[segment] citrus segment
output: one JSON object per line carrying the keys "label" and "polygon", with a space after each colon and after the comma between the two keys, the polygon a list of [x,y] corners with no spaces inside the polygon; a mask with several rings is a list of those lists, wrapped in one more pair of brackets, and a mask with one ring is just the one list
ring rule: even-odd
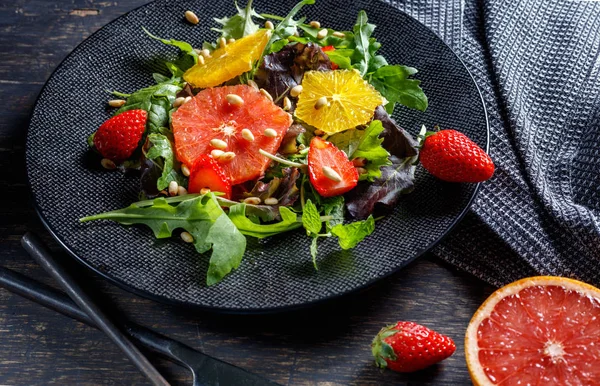
{"label": "citrus segment", "polygon": [[217,86],[252,69],[254,62],[259,60],[270,37],[269,31],[265,30],[260,30],[255,33],[244,37],[214,51],[210,57],[205,59],[204,63],[198,63],[186,71],[184,75],[184,80],[197,88],[204,88]]}
{"label": "citrus segment", "polygon": [[489,297],[474,315],[468,327],[465,341],[466,359],[473,382],[477,385],[593,385],[600,379],[600,290],[587,284],[571,279],[547,276],[526,278],[501,288]]}
{"label": "citrus segment", "polygon": [[[213,150],[234,154],[233,158],[215,158],[233,185],[259,177],[267,167],[271,160],[259,153],[260,148],[272,154],[277,151],[284,135],[292,122],[291,116],[276,105],[265,96],[252,87],[244,85],[238,85],[205,89],[200,92],[189,102],[185,104],[172,114],[172,124],[177,158],[187,165],[194,165],[199,156],[211,154]],[[232,93],[242,98],[243,104],[235,105],[228,102],[227,97]],[[211,144],[214,138],[225,142],[225,146],[221,148],[214,147],[215,141]],[[244,129],[248,129],[252,134],[252,140],[247,140],[251,136],[241,134]]]}
{"label": "citrus segment", "polygon": [[[330,134],[353,128],[368,123],[374,115],[375,108],[383,103],[383,97],[355,71],[341,70],[335,71],[309,71],[305,73],[302,83],[303,90],[299,97],[295,113],[298,118],[309,124]],[[322,98],[327,99],[327,105],[321,106]]]}

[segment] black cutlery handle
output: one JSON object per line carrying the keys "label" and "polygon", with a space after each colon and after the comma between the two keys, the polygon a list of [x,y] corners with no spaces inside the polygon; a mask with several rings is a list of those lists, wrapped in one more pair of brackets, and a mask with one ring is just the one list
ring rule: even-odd
{"label": "black cutlery handle", "polygon": [[129,340],[125,334],[116,327],[104,313],[82,289],[70,275],[65,271],[63,267],[54,260],[49,252],[38,237],[28,232],[22,239],[22,245],[27,251],[44,269],[48,273],[55,279],[79,308],[85,312],[98,328],[102,330],[123,352],[154,385],[158,385],[165,386],[169,384],[134,344]]}

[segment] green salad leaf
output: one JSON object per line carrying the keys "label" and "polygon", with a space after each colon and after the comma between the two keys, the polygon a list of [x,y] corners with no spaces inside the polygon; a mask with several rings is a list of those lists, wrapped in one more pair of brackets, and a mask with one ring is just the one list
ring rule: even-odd
{"label": "green salad leaf", "polygon": [[243,202],[239,204],[233,205],[229,208],[229,217],[241,233],[245,235],[255,237],[260,239],[302,227],[302,222],[297,220],[297,215],[288,208],[280,205],[279,210],[282,220],[279,222],[268,224],[258,224],[252,221],[246,215],[246,206]]}
{"label": "green salad leaf", "polygon": [[185,185],[185,178],[175,168],[177,161],[174,153],[172,141],[165,135],[153,133],[153,134],[148,135],[147,139],[151,146],[146,153],[146,158],[153,161],[163,171],[157,182],[157,188],[159,191],[167,188],[171,181],[176,181],[180,185]]}
{"label": "green salad leaf", "polygon": [[354,248],[357,244],[374,231],[375,227],[374,217],[370,216],[366,220],[356,221],[345,225],[343,224],[338,224],[331,229],[331,234],[338,237],[339,246],[343,249],[349,249]]}
{"label": "green salad leaf", "polygon": [[317,235],[321,232],[322,224],[319,212],[317,208],[310,199],[307,200],[303,209],[302,216],[302,224],[307,231],[308,235]]}
{"label": "green salad leaf", "polygon": [[147,129],[149,133],[160,133],[160,127],[169,127],[169,114],[172,108],[172,104],[176,97],[176,95],[182,88],[180,79],[175,78],[168,81],[144,88],[137,91],[127,97],[126,103],[114,114],[117,115],[127,110],[140,109],[144,110],[148,112]]}
{"label": "green salad leaf", "polygon": [[218,282],[233,269],[237,268],[241,262],[246,246],[246,239],[231,221],[219,204],[215,195],[210,193],[182,201],[176,206],[169,205],[168,201],[163,198],[158,198],[153,201],[151,206],[139,206],[134,203],[126,208],[82,218],[81,222],[104,219],[114,221],[124,225],[142,224],[150,227],[157,239],[170,238],[174,230],[183,229],[191,234],[194,238],[194,246],[200,254],[212,249],[207,276],[207,285],[212,285]]}
{"label": "green salad leaf", "polygon": [[379,68],[369,76],[369,81],[389,102],[386,106],[387,112],[391,114],[395,103],[399,103],[407,107],[423,111],[427,110],[428,104],[428,98],[424,93],[420,86],[420,81],[415,79],[409,79],[408,77],[417,73],[416,68],[398,65],[388,65]]}
{"label": "green salad leaf", "polygon": [[353,27],[355,46],[355,50],[354,54],[355,58],[354,62],[355,62],[354,68],[358,69],[363,77],[365,76],[369,68],[369,64],[371,60],[371,53],[370,47],[371,43],[370,39],[375,27],[375,25],[368,23],[368,19],[365,11],[360,11],[355,26]]}
{"label": "green salad leaf", "polygon": [[223,38],[228,39],[232,38],[239,39],[243,37],[254,33],[258,31],[260,27],[254,22],[253,18],[263,19],[263,17],[257,13],[252,7],[252,0],[249,0],[243,9],[238,6],[237,1],[235,2],[235,6],[238,12],[236,15],[229,17],[224,17],[220,19],[215,18],[214,20],[222,26],[221,28],[212,28],[212,30],[219,32]]}
{"label": "green salad leaf", "polygon": [[[186,70],[198,63],[198,53],[193,48],[191,44],[186,42],[173,39],[164,39],[154,35],[147,30],[146,28],[142,27],[143,31],[151,38],[159,41],[167,45],[173,46],[181,50],[182,54],[175,62],[168,62],[165,64],[174,77],[181,77]],[[161,83],[158,80],[157,83]]]}

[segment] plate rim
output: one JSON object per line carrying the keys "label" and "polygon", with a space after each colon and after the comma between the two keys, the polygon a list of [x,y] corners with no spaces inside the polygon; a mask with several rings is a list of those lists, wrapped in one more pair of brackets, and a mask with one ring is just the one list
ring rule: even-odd
{"label": "plate rim", "polygon": [[[396,274],[430,251],[445,238],[457,225],[469,211],[480,191],[481,183],[477,183],[469,200],[461,211],[439,237],[431,242],[418,253],[405,260],[403,264],[378,277],[372,279],[363,284],[342,292],[329,295],[318,299],[296,304],[282,306],[258,308],[240,308],[208,306],[170,298],[133,287],[121,280],[101,271],[73,252],[52,228],[39,207],[35,192],[32,187],[31,176],[29,170],[28,151],[30,146],[29,135],[31,127],[31,119],[35,112],[41,97],[48,86],[49,82],[68,59],[88,40],[108,26],[136,11],[160,0],[153,0],[132,9],[122,14],[103,25],[80,42],[63,58],[48,77],[37,96],[29,117],[25,150],[25,163],[27,174],[27,183],[35,211],[46,229],[52,237],[73,260],[119,288],[140,297],[171,306],[191,308],[197,310],[223,314],[252,315],[270,314],[294,311],[316,307],[331,301],[366,290]],[[477,91],[483,110],[486,134],[485,151],[489,154],[490,140],[490,126],[486,103],[480,88],[473,75],[459,55],[445,41],[429,28],[418,20],[407,13],[382,0],[377,0],[380,5],[391,7],[409,18],[431,33],[445,46],[460,63],[469,76]]]}

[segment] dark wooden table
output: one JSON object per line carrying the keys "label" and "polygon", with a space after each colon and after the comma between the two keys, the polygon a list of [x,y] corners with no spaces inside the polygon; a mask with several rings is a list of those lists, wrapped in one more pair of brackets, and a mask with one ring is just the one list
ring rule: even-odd
{"label": "dark wooden table", "polygon": [[[442,263],[433,256],[427,256],[367,291],[307,311],[261,316],[216,315],[163,305],[130,294],[111,285],[70,262],[69,267],[80,277],[130,319],[186,343],[211,355],[262,375],[283,384],[344,384],[461,385],[470,383],[464,357],[463,337],[471,315],[493,289],[481,282]],[[20,246],[20,239],[27,230],[41,234],[57,254],[61,254],[59,247],[45,231],[30,202],[24,163],[24,148],[28,121],[37,95],[54,68],[78,43],[116,17],[146,2],[142,0],[105,1],[77,0],[55,2],[15,0],[0,2],[0,45],[2,56],[0,63],[0,178],[2,189],[0,204],[0,264],[47,283],[52,283]],[[108,385],[146,384],[146,380],[102,333],[0,289],[0,384],[19,385],[47,384]],[[376,370],[371,359],[370,341],[381,327],[397,320],[410,320],[427,325],[452,337],[458,343],[455,355],[438,366],[410,375]],[[157,358],[151,359],[173,384],[189,384],[188,372],[177,366]]]}

